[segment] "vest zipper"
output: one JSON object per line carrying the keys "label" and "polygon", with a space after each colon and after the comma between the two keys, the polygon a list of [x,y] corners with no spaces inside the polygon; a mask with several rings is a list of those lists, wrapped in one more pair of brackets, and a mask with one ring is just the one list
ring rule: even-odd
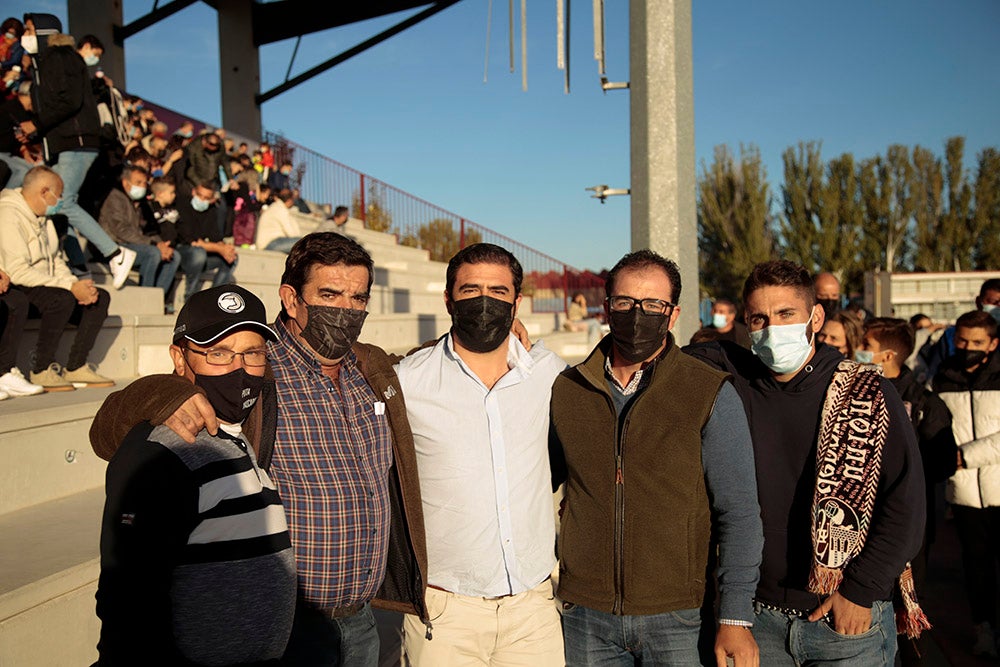
{"label": "vest zipper", "polygon": [[624,442],[628,424],[628,418],[626,415],[625,421],[618,435],[616,446],[615,501],[614,571],[614,584],[615,594],[612,613],[619,615],[623,613],[624,582],[624,519],[625,515],[624,498],[624,475],[623,471],[624,449]]}

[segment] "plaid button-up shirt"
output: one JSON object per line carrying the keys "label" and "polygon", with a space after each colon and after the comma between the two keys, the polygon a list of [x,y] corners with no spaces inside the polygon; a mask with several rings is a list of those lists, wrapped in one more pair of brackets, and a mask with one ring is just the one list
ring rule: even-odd
{"label": "plaid button-up shirt", "polygon": [[267,344],[276,383],[278,408],[276,437],[270,472],[284,504],[297,563],[300,597],[321,608],[336,608],[369,601],[374,597],[384,577],[390,525],[388,473],[392,460],[392,439],[387,414],[377,405],[378,399],[362,375],[353,351],[343,360],[337,384],[322,373],[320,364],[294,337],[279,319],[274,326],[280,341]]}

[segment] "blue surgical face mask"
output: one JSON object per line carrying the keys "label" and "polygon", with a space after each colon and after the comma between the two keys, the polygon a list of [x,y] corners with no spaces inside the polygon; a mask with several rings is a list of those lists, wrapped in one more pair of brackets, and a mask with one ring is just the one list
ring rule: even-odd
{"label": "blue surgical face mask", "polygon": [[860,363],[866,364],[870,364],[874,363],[874,352],[867,350],[856,350],[854,354],[854,360]]}
{"label": "blue surgical face mask", "polygon": [[713,313],[712,318],[712,326],[717,329],[721,329],[725,327],[728,323],[728,318],[725,314],[721,313]]}
{"label": "blue surgical face mask", "polygon": [[772,371],[780,375],[788,374],[799,370],[807,360],[813,348],[812,341],[808,333],[812,322],[812,311],[809,320],[803,323],[787,325],[773,325],[750,333],[752,352]]}
{"label": "blue surgical face mask", "polygon": [[57,198],[55,204],[49,205],[46,206],[45,215],[46,217],[50,217],[57,214],[61,209],[63,204],[63,200],[61,198]]}
{"label": "blue surgical face mask", "polygon": [[12,42],[16,39],[16,35],[14,33],[8,32],[4,35],[7,40]]}
{"label": "blue surgical face mask", "polygon": [[132,200],[137,201],[143,199],[146,195],[147,190],[146,187],[135,185],[131,185],[128,192],[129,196]]}
{"label": "blue surgical face mask", "polygon": [[86,65],[89,66],[96,66],[100,61],[100,57],[92,54],[83,58]]}
{"label": "blue surgical face mask", "polygon": [[202,212],[207,211],[210,205],[210,202],[201,199],[196,196],[192,196],[191,205],[194,210],[198,212]]}
{"label": "blue surgical face mask", "polygon": [[982,310],[992,316],[996,321],[1000,322],[1000,305],[994,304],[982,304]]}

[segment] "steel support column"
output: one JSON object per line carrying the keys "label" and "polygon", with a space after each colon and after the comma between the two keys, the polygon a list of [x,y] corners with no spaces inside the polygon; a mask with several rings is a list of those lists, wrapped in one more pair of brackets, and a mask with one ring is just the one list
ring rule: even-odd
{"label": "steel support column", "polygon": [[678,341],[685,343],[698,327],[698,269],[695,182],[691,0],[630,0],[631,245],[633,249],[649,248],[677,262],[682,276],[681,316],[674,331]]}
{"label": "steel support column", "polygon": [[260,139],[262,134],[261,110],[255,99],[260,87],[259,49],[254,45],[252,16],[253,0],[217,0],[222,108],[222,126],[228,130],[250,139]]}

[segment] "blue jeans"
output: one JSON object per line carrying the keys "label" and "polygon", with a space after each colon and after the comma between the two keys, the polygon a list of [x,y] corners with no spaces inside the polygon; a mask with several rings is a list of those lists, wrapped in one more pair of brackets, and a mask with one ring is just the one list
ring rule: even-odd
{"label": "blue jeans", "polygon": [[690,609],[652,615],[615,615],[564,602],[562,617],[566,664],[570,666],[608,666],[647,664],[668,667],[698,666],[703,664],[699,656],[699,641],[702,624],[701,609]]}
{"label": "blue jeans", "polygon": [[280,237],[270,241],[265,250],[289,253],[294,244],[302,237]]}
{"label": "blue jeans", "polygon": [[201,275],[207,271],[215,271],[212,287],[235,283],[233,275],[237,262],[230,265],[219,255],[214,253],[210,254],[203,248],[186,245],[179,245],[174,251],[180,255],[180,268],[186,279],[186,284],[184,297],[185,301],[201,288]]}
{"label": "blue jeans", "polygon": [[164,263],[158,246],[147,244],[123,244],[127,247],[135,251],[137,255],[133,268],[140,272],[140,286],[158,286],[163,290],[165,298],[169,292],[181,263],[180,254],[175,251],[170,260]]}
{"label": "blue jeans", "polygon": [[380,643],[374,615],[369,604],[365,604],[361,610],[352,616],[341,618],[334,618],[320,610],[307,606],[300,601],[297,605],[291,634],[285,654],[281,661],[281,665],[364,667],[375,667],[378,663]]}
{"label": "blue jeans", "polygon": [[859,635],[848,636],[837,633],[825,618],[812,623],[806,619],[757,606],[752,632],[760,650],[760,664],[769,666],[848,667],[872,667],[893,665],[896,651],[896,632],[893,608],[890,601],[876,601],[872,608],[872,626],[868,631]]}
{"label": "blue jeans", "polygon": [[58,155],[58,162],[51,167],[63,180],[62,206],[60,212],[68,218],[71,235],[81,235],[94,245],[99,253],[106,258],[118,250],[118,245],[78,203],[78,193],[92,164],[97,156],[97,152],[81,151],[64,151]]}
{"label": "blue jeans", "polygon": [[13,189],[21,186],[25,175],[33,166],[21,157],[13,154],[0,152],[0,159],[8,165],[12,172],[11,176],[4,188],[9,189]]}

